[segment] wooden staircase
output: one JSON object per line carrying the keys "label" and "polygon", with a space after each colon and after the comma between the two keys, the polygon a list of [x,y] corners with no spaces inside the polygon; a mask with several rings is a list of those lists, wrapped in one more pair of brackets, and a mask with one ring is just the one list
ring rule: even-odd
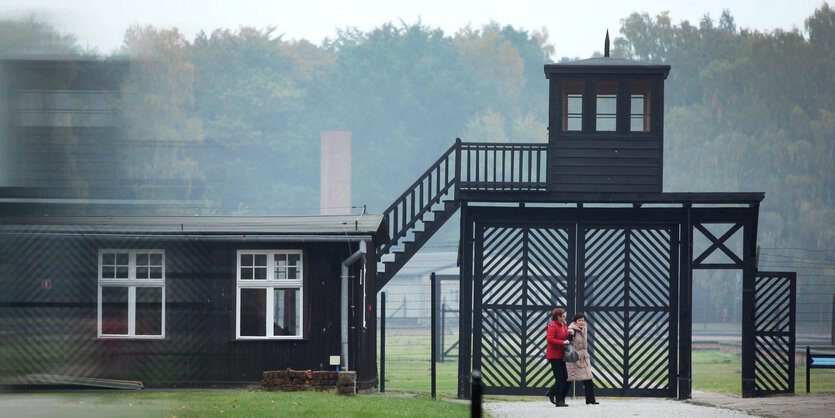
{"label": "wooden staircase", "polygon": [[460,158],[460,138],[451,147],[391,205],[383,213],[389,229],[390,242],[377,248],[377,258],[381,263],[383,268],[377,271],[377,291],[379,292],[394,276],[444,224],[460,208],[460,202],[456,197],[458,180],[456,158]]}
{"label": "wooden staircase", "polygon": [[461,202],[473,201],[503,193],[538,193],[547,191],[546,168],[547,143],[515,143],[507,144],[485,143],[465,143],[456,138],[455,143],[425,172],[383,212],[388,229],[389,242],[380,245],[376,250],[378,263],[377,288],[378,293],[461,206]]}

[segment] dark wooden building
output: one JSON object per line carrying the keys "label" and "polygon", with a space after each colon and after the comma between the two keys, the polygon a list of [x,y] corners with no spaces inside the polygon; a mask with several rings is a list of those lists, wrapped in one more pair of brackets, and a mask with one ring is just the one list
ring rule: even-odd
{"label": "dark wooden building", "polygon": [[664,82],[670,70],[670,65],[653,65],[636,61],[607,57],[601,57],[567,63],[546,65],[545,74],[549,81],[550,94],[549,109],[548,189],[557,192],[603,192],[608,193],[641,192],[661,193],[663,183],[663,96]]}
{"label": "dark wooden building", "polygon": [[[0,218],[0,369],[0,384],[42,383],[45,375],[137,380],[151,387],[234,385],[257,383],[265,370],[294,369],[333,370],[330,356],[338,356],[343,368],[356,371],[359,389],[376,386],[375,329],[376,256],[373,248],[386,240],[382,215],[364,214],[335,216],[234,217],[68,217]],[[347,306],[341,304],[343,282],[346,286]],[[343,325],[348,338],[342,341]]]}

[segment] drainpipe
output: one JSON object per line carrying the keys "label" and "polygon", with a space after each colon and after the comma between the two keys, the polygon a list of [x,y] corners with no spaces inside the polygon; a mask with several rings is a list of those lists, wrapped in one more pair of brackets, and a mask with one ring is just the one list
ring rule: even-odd
{"label": "drainpipe", "polygon": [[341,363],[340,370],[348,371],[348,281],[351,277],[349,274],[349,266],[366,254],[367,250],[367,246],[366,241],[360,241],[359,249],[341,263],[341,296],[340,300],[341,322]]}

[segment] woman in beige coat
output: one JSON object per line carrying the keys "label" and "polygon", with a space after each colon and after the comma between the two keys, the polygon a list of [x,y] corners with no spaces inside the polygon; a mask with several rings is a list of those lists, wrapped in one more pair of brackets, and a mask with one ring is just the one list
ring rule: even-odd
{"label": "woman in beige coat", "polygon": [[566,365],[568,377],[566,381],[573,382],[583,382],[586,402],[586,404],[600,404],[595,400],[594,391],[593,378],[589,353],[587,343],[587,329],[584,314],[578,313],[574,317],[572,322],[568,328],[569,339],[572,339],[575,348],[579,355],[579,359],[574,362],[567,362]]}

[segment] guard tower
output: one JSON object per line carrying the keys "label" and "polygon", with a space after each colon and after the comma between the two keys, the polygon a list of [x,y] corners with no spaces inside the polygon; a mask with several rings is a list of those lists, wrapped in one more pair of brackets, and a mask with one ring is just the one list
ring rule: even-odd
{"label": "guard tower", "polygon": [[629,60],[609,57],[609,45],[607,32],[604,57],[545,66],[545,74],[549,81],[550,100],[549,105],[548,190],[558,192],[587,192],[620,193],[626,192],[661,193],[663,184],[663,112],[664,82],[670,70],[670,65],[655,65]]}
{"label": "guard tower", "polygon": [[390,239],[376,249],[381,264],[376,279],[378,292],[455,212],[460,213],[459,280],[460,307],[458,397],[469,397],[469,374],[476,369],[482,372],[485,394],[541,395],[551,383],[543,335],[553,307],[564,306],[571,313],[584,312],[590,327],[589,347],[596,363],[595,386],[601,396],[652,396],[690,398],[692,381],[692,291],[694,270],[737,270],[742,276],[742,392],[745,397],[794,392],[795,275],[791,272],[765,272],[757,270],[756,257],[759,205],[766,195],[761,192],[663,192],[664,83],[671,67],[609,57],[607,33],[604,57],[544,66],[550,89],[548,143],[504,143],[464,142],[459,139],[383,212]]}

